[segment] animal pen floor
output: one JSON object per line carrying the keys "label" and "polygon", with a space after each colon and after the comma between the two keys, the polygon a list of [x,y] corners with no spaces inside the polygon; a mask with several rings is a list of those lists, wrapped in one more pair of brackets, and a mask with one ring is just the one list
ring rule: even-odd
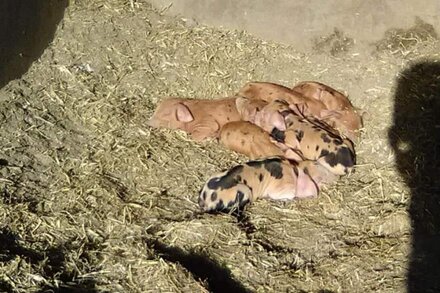
{"label": "animal pen floor", "polygon": [[[411,247],[410,191],[395,166],[395,155],[388,138],[388,129],[392,126],[396,83],[401,72],[416,61],[439,58],[440,46],[434,35],[422,25],[409,30],[390,33],[368,53],[355,51],[352,41],[339,32],[318,42],[314,50],[303,54],[288,46],[264,41],[246,33],[205,27],[187,20],[166,16],[143,1],[72,1],[57,31],[53,42],[22,78],[11,82],[0,90],[0,216],[0,291],[45,292],[59,288],[61,292],[200,292],[228,290],[258,292],[401,292],[405,290],[409,255]],[[317,199],[281,203],[261,200],[248,207],[243,216],[200,214],[197,204],[197,193],[208,175],[247,160],[210,141],[196,144],[182,132],[151,129],[145,124],[159,100],[167,96],[210,98],[231,95],[250,80],[270,81],[290,86],[302,80],[317,80],[347,92],[354,105],[366,111],[361,142],[356,147],[358,162],[355,172],[323,190]]]}

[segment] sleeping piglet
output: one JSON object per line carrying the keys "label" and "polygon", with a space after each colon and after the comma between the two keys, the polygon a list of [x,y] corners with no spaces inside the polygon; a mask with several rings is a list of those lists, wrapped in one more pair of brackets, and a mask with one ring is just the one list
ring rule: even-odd
{"label": "sleeping piglet", "polygon": [[243,208],[247,203],[252,202],[260,198],[269,198],[275,200],[291,200],[298,198],[316,197],[318,193],[318,188],[316,184],[309,175],[305,173],[303,168],[299,167],[297,163],[293,161],[289,161],[278,157],[272,157],[248,162],[244,164],[236,166],[228,170],[210,177],[206,182],[200,192],[198,202],[201,209],[206,212],[221,211]]}
{"label": "sleeping piglet", "polygon": [[300,109],[302,115],[311,116],[318,118],[325,114],[327,109],[324,103],[317,99],[305,96],[298,92],[284,86],[278,84],[267,82],[249,82],[239,90],[238,95],[239,96],[252,100],[262,100],[266,102],[272,102],[276,100],[284,100],[290,105],[294,106],[295,104],[297,109]]}
{"label": "sleeping piglet", "polygon": [[219,141],[227,148],[234,151],[245,155],[253,160],[276,156],[281,157],[298,162],[298,166],[303,169],[306,174],[308,174],[319,187],[323,184],[329,184],[336,180],[339,176],[337,176],[319,162],[310,160],[303,160],[303,155],[299,156],[298,153],[293,150],[286,145],[280,142],[274,142],[277,140],[272,138],[271,135],[260,127],[252,123],[245,121],[238,121],[228,123],[221,129]]}
{"label": "sleeping piglet", "polygon": [[285,156],[283,151],[275,144],[270,136],[270,134],[258,126],[250,122],[244,121],[236,121],[225,124],[222,128],[220,133],[219,142],[229,149],[247,156],[251,159],[257,159],[265,157],[278,156]]}
{"label": "sleeping piglet", "polygon": [[354,107],[346,95],[322,83],[311,81],[304,81],[294,86],[292,90],[302,95],[322,102],[326,107],[328,109],[321,112],[321,118],[332,126],[340,131],[342,135],[347,137],[355,143],[359,137],[359,131],[363,126],[361,114],[362,112]]}
{"label": "sleeping piglet", "polygon": [[[278,142],[277,146],[284,151],[285,157],[287,151],[297,153],[298,159],[289,154],[289,159],[304,160],[316,160],[335,175],[343,175],[348,173],[355,166],[355,157],[354,146],[350,140],[341,138],[336,131],[318,120],[316,121],[311,118],[307,119],[297,115],[290,107],[288,103],[282,100],[275,100],[259,110],[253,117],[254,123],[269,133],[274,140]],[[244,98],[237,98],[237,105],[246,103]],[[244,116],[245,121],[248,117]]]}
{"label": "sleeping piglet", "polygon": [[199,141],[211,137],[218,137],[220,130],[224,124],[233,121],[237,121],[242,119],[236,109],[235,103],[236,97],[229,98],[213,99],[197,99],[169,98],[162,101],[157,107],[153,115],[147,123],[150,127],[161,128],[178,129],[189,133],[194,140]]}

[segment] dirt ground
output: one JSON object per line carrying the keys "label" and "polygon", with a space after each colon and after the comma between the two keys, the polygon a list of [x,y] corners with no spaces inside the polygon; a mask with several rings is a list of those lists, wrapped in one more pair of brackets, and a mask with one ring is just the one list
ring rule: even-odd
{"label": "dirt ground", "polygon": [[[293,47],[264,41],[244,32],[214,29],[165,15],[144,1],[72,1],[56,31],[53,42],[22,78],[12,81],[0,90],[0,291],[25,292],[238,292],[405,292],[411,236],[411,223],[408,211],[410,192],[395,166],[395,155],[388,141],[388,129],[392,125],[394,94],[398,74],[417,60],[438,59],[440,45],[433,31],[424,24],[406,31],[390,31],[380,43],[372,44],[369,53],[352,50],[341,32],[325,38],[312,52],[300,53]],[[290,86],[302,80],[318,80],[348,93],[353,104],[366,112],[361,142],[356,146],[358,162],[355,172],[323,190],[317,199],[282,203],[261,200],[249,206],[243,216],[200,214],[197,204],[197,192],[210,174],[247,160],[223,148],[214,141],[195,143],[182,132],[151,129],[145,123],[160,100],[168,96],[211,98],[231,95],[250,80],[272,81]]]}

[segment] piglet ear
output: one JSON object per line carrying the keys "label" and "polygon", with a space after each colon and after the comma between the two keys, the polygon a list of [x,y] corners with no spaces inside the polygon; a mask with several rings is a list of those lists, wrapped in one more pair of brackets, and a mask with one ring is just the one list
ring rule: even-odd
{"label": "piglet ear", "polygon": [[253,124],[255,121],[255,117],[257,113],[257,107],[253,106],[247,98],[241,97],[237,97],[236,100],[235,105],[236,103],[236,108],[240,115],[243,120],[252,122]]}
{"label": "piglet ear", "polygon": [[370,118],[370,113],[365,110],[357,109],[359,108],[354,108],[354,112],[360,116],[361,116],[362,119]]}
{"label": "piglet ear", "polygon": [[178,121],[183,122],[190,122],[194,120],[194,118],[189,109],[186,105],[180,103],[176,105],[176,117]]}
{"label": "piglet ear", "polygon": [[236,106],[237,109],[239,113],[243,113],[241,112],[243,111],[246,104],[248,100],[246,98],[242,97],[237,97],[235,102]]}
{"label": "piglet ear", "polygon": [[307,108],[307,105],[304,103],[300,103],[296,104],[289,104],[289,107],[296,115],[303,116]]}
{"label": "piglet ear", "polygon": [[272,125],[276,128],[281,131],[285,131],[286,130],[286,126],[284,118],[278,111],[271,116],[270,121],[269,121],[271,125]]}
{"label": "piglet ear", "polygon": [[316,197],[318,194],[318,189],[315,183],[311,178],[309,175],[305,174],[303,170],[300,168],[298,168],[298,174],[296,192],[296,197],[300,198],[307,197]]}

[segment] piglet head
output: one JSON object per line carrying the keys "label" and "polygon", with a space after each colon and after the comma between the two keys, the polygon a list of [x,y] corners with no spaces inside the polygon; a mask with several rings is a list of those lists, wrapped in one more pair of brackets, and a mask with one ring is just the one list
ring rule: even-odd
{"label": "piglet head", "polygon": [[298,163],[298,168],[303,170],[306,175],[310,176],[310,177],[315,183],[318,187],[318,188],[322,186],[323,185],[332,183],[336,181],[339,177],[339,176],[333,173],[329,170],[316,161],[305,160]]}
{"label": "piglet head", "polygon": [[265,107],[255,115],[255,124],[259,126],[266,131],[270,133],[275,129],[282,131],[286,131],[286,125],[285,120],[283,116],[278,110],[278,109],[274,107],[272,102],[272,104],[270,104]]}
{"label": "piglet head", "polygon": [[184,129],[184,126],[188,123],[194,120],[194,118],[188,106],[184,104],[182,99],[174,98],[168,98],[170,99],[163,100],[157,107],[153,115],[146,124],[150,126],[156,128]]}
{"label": "piglet head", "polygon": [[253,199],[253,193],[249,186],[238,182],[232,179],[228,170],[214,175],[209,178],[199,193],[198,203],[201,209],[206,212],[229,211],[238,209],[240,210]]}
{"label": "piglet head", "polygon": [[263,101],[264,100],[253,99],[249,99],[242,97],[237,97],[236,100],[236,106],[237,110],[240,114],[241,118],[245,121],[248,121],[254,123],[256,114],[265,106],[267,105],[267,102]]}
{"label": "piglet head", "polygon": [[352,141],[357,142],[359,138],[360,134],[360,129],[362,128],[363,124],[362,118],[362,114],[359,114],[359,110],[353,109],[354,110],[325,110],[321,111],[321,119],[326,121],[341,133]]}

